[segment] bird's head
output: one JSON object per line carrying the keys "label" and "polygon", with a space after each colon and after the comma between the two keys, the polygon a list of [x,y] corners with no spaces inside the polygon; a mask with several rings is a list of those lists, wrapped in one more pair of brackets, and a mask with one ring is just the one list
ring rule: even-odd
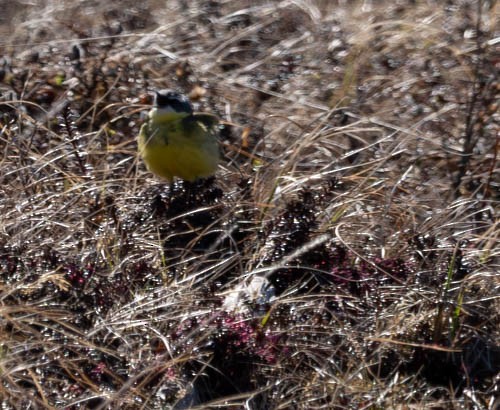
{"label": "bird's head", "polygon": [[154,107],[163,112],[169,112],[182,113],[193,114],[193,107],[191,103],[188,98],[184,95],[178,92],[167,89],[156,91],[155,90]]}

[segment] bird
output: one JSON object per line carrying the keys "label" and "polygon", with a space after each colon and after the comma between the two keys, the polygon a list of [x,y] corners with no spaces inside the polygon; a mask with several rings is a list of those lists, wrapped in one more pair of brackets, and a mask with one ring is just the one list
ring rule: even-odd
{"label": "bird", "polygon": [[220,158],[218,139],[218,128],[219,120],[217,116],[209,113],[195,113],[189,99],[181,93],[170,89],[155,91],[153,108],[149,112],[146,120],[141,127],[138,137],[138,150],[148,170],[171,183],[177,178],[190,182],[209,177],[215,174]]}

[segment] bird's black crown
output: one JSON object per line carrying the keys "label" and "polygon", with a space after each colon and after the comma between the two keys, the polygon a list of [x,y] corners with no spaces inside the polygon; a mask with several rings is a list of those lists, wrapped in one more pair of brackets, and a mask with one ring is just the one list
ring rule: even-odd
{"label": "bird's black crown", "polygon": [[173,111],[178,112],[193,113],[193,107],[191,103],[188,98],[184,95],[178,92],[167,89],[155,91],[155,98],[154,103],[155,107],[160,108],[171,108]]}

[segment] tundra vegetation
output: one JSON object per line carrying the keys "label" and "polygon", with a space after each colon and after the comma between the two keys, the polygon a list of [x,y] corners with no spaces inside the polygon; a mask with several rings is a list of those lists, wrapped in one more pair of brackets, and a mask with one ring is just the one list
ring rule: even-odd
{"label": "tundra vegetation", "polygon": [[[0,23],[0,394],[2,408],[131,409],[495,409],[499,394],[499,240],[498,4],[488,0],[416,1],[266,0],[120,1],[14,0],[4,2]],[[215,179],[166,184],[152,175],[137,158],[136,136],[151,102],[151,91],[169,87],[189,95],[197,110],[219,115],[222,161]]]}

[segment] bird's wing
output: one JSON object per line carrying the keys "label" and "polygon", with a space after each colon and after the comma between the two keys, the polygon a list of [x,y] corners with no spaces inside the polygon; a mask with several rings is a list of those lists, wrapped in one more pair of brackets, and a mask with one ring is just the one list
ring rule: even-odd
{"label": "bird's wing", "polygon": [[207,130],[211,130],[219,123],[219,119],[215,115],[203,113],[195,113],[182,119],[183,125],[186,129],[190,130],[200,125],[204,126]]}

